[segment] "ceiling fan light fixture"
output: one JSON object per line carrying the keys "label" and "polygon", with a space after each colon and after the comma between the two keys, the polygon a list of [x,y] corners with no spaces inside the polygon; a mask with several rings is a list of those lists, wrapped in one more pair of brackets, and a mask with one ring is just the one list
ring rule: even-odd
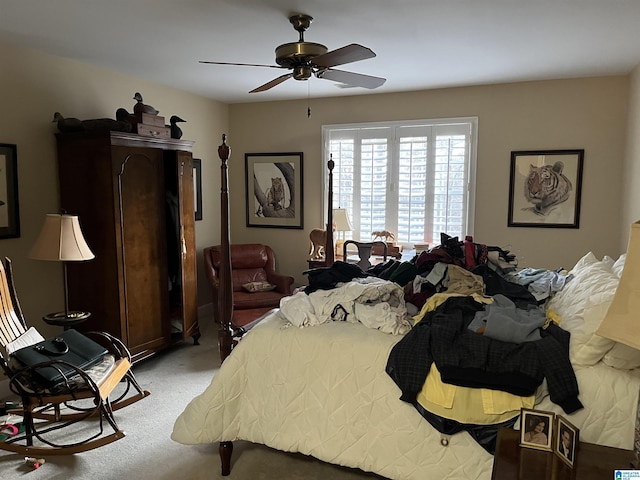
{"label": "ceiling fan light fixture", "polygon": [[312,73],[312,68],[309,66],[298,66],[293,69],[293,78],[296,80],[307,80],[311,77]]}

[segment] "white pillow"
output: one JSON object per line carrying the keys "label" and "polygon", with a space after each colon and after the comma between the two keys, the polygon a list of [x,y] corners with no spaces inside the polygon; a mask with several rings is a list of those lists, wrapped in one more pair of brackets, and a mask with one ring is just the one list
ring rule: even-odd
{"label": "white pillow", "polygon": [[614,346],[615,342],[595,334],[595,332],[604,318],[613,299],[615,287],[613,291],[599,292],[594,295],[594,297],[586,300],[585,307],[583,315],[584,323],[577,333],[572,333],[570,344],[570,357],[573,362],[578,365],[593,365],[599,362],[611,349]]}
{"label": "white pillow", "polygon": [[640,368],[640,351],[626,345],[616,342],[615,341],[613,347],[604,356],[602,360],[605,364],[614,368],[632,370],[630,369]]}
{"label": "white pillow", "polygon": [[579,260],[570,272],[572,276],[561,291],[556,293],[547,306],[548,309],[554,309],[561,319],[561,327],[571,333],[570,350],[570,358],[573,363],[581,365],[592,365],[600,361],[615,343],[594,334],[606,313],[615,293],[619,280],[618,276],[613,273],[609,263],[598,260],[593,253],[589,252]]}
{"label": "white pillow", "polygon": [[623,270],[626,258],[626,253],[620,256],[614,263],[612,267],[612,271],[619,277],[621,276],[622,270]]}
{"label": "white pillow", "polygon": [[602,259],[602,263],[608,268],[611,270],[615,262],[612,258],[607,255],[605,255]]}
{"label": "white pillow", "polygon": [[604,318],[613,299],[626,258],[626,254],[622,254],[613,264],[611,258],[605,256],[602,261],[598,260],[593,253],[589,252],[579,260],[570,272],[574,277],[549,301],[548,308],[555,309],[561,320],[561,327],[571,333],[570,350],[570,358],[573,363],[579,365],[593,365],[601,361],[612,368],[625,369],[640,368],[640,351],[600,336],[595,333]]}

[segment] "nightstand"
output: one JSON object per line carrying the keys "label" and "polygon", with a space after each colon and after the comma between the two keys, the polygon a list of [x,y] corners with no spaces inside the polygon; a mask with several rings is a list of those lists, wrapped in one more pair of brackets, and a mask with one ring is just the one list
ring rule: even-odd
{"label": "nightstand", "polygon": [[564,480],[574,479],[579,480],[597,480],[614,478],[614,469],[633,469],[630,465],[633,458],[633,451],[580,442],[576,459],[573,470],[552,452],[520,447],[520,431],[504,428],[499,430],[491,480],[541,480],[545,479]]}

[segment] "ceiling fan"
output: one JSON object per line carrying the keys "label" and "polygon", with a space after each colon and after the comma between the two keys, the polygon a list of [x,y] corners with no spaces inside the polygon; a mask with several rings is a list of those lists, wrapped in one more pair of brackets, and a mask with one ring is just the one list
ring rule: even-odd
{"label": "ceiling fan", "polygon": [[377,55],[370,49],[358,44],[350,44],[332,51],[328,51],[327,47],[321,44],[304,41],[304,33],[309,27],[313,19],[310,15],[302,14],[295,14],[288,17],[295,30],[299,32],[299,42],[282,44],[275,49],[277,65],[272,65],[237,63],[209,61],[202,61],[198,63],[222,65],[248,66],[289,69],[293,72],[282,75],[254,89],[250,93],[262,92],[270,89],[291,78],[298,80],[307,80],[313,75],[321,79],[326,79],[352,86],[373,89],[378,87],[385,83],[386,79],[347,71],[333,69],[332,67],[375,57]]}

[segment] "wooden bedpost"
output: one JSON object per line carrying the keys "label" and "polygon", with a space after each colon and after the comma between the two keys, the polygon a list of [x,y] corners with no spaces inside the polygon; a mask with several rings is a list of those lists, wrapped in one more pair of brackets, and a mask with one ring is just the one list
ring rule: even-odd
{"label": "wooden bedpost", "polygon": [[221,263],[219,275],[220,279],[220,286],[218,296],[218,303],[220,324],[219,331],[219,342],[221,361],[224,361],[226,357],[230,354],[232,347],[232,330],[231,323],[233,311],[233,297],[231,273],[230,244],[229,209],[228,182],[228,170],[227,161],[230,155],[230,149],[226,144],[226,135],[222,135],[222,143],[218,148],[218,153],[221,160],[221,228],[220,259]]}
{"label": "wooden bedpost", "polygon": [[[222,362],[231,352],[233,343],[231,322],[233,311],[233,297],[231,273],[229,216],[228,173],[227,160],[229,159],[231,150],[226,144],[226,135],[222,134],[222,143],[218,148],[218,153],[221,160],[221,245],[220,250],[221,262],[219,275],[220,279],[220,286],[218,296],[218,303],[220,324],[218,333],[220,357]],[[221,470],[222,476],[230,475],[233,444],[229,441],[224,441],[219,443],[219,453],[221,461]]]}
{"label": "wooden bedpost", "polygon": [[333,210],[332,206],[333,202],[333,170],[335,163],[332,159],[332,154],[330,154],[330,158],[328,162],[329,177],[328,180],[328,203],[327,207],[328,211],[327,219],[326,232],[325,257],[325,266],[329,267],[333,264],[335,259],[334,254],[333,227]]}

